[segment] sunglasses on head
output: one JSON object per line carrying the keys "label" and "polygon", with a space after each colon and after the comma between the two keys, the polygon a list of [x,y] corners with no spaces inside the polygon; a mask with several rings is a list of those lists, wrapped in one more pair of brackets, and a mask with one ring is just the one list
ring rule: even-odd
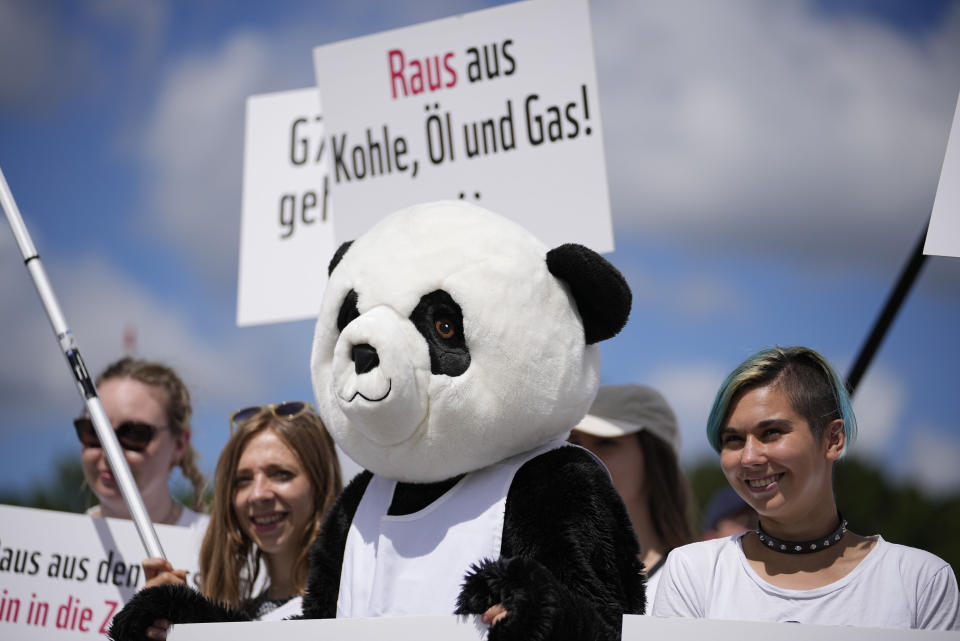
{"label": "sunglasses on head", "polygon": [[[147,447],[157,433],[162,429],[147,423],[139,421],[124,421],[115,428],[116,437],[122,448],[130,451],[141,452]],[[100,448],[101,444],[91,419],[87,417],[74,418],[74,424],[77,435],[84,448]]]}
{"label": "sunglasses on head", "polygon": [[264,411],[269,411],[275,417],[280,419],[289,420],[294,419],[313,408],[311,403],[300,401],[290,401],[278,404],[271,404],[256,406],[249,406],[232,413],[229,418],[231,433],[238,427]]}

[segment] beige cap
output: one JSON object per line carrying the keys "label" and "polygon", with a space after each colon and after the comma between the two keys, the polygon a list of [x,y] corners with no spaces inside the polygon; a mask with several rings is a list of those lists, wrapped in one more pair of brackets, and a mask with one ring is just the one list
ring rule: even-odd
{"label": "beige cap", "polygon": [[601,386],[588,413],[574,429],[601,438],[613,438],[645,430],[656,436],[665,442],[679,455],[681,442],[676,416],[663,395],[649,386],[633,384]]}

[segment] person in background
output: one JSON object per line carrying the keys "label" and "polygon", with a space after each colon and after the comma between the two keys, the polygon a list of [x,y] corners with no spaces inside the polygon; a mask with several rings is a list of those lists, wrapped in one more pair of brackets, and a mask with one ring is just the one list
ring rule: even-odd
{"label": "person in background", "polygon": [[[206,515],[187,508],[171,496],[169,481],[173,468],[179,466],[194,489],[194,505],[202,505],[205,480],[196,463],[196,454],[190,443],[192,406],[189,392],[182,380],[172,369],[159,363],[129,358],[122,358],[108,366],[96,380],[98,394],[119,441],[150,518],[154,523],[204,528],[208,520]],[[130,519],[130,515],[89,416],[82,416],[74,420],[75,430],[82,446],[81,462],[85,481],[99,502],[86,512],[92,516]]]}
{"label": "person in background", "polygon": [[[242,409],[231,416],[232,433],[219,458],[215,475],[212,517],[201,547],[199,586],[204,596],[259,620],[277,620],[299,614],[308,574],[308,554],[325,515],[342,489],[341,471],[332,439],[310,404],[300,401]],[[148,558],[143,563],[148,586],[185,583],[185,574],[162,559]],[[159,619],[145,633],[151,639],[165,639],[170,622]],[[265,582],[259,575],[262,566],[266,571]]]}
{"label": "person in background", "polygon": [[660,577],[659,572],[670,550],[695,540],[689,516],[689,490],[678,463],[680,440],[676,416],[662,394],[648,386],[631,384],[601,387],[588,413],[570,434],[569,441],[590,450],[604,463],[611,475],[612,481],[626,507],[641,547],[641,558],[646,568],[647,581],[646,586],[647,612],[652,603]]}
{"label": "person in background", "polygon": [[732,371],[718,391],[706,426],[709,443],[720,455],[720,465],[730,485],[759,515],[757,529],[728,537],[699,542],[675,549],[666,561],[652,614],[666,616],[901,628],[960,629],[960,596],[955,575],[947,562],[925,551],[887,542],[880,535],[862,536],[850,531],[838,509],[832,486],[833,468],[856,438],[856,422],[843,381],[820,354],[806,347],[771,348],[752,355]]}
{"label": "person in background", "polygon": [[758,521],[757,513],[730,486],[726,485],[714,493],[706,507],[704,517],[704,530],[700,540],[728,537],[746,530],[756,529]]}

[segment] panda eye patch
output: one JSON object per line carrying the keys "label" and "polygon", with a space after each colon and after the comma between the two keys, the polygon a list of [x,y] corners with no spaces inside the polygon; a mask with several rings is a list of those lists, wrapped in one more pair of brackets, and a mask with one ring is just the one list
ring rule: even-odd
{"label": "panda eye patch", "polygon": [[435,321],[434,325],[437,332],[442,338],[449,340],[456,334],[456,326],[450,319],[442,318]]}
{"label": "panda eye patch", "polygon": [[358,295],[352,288],[345,297],[338,314],[337,321],[338,330],[342,332],[348,324],[359,316],[358,306],[357,308]]}
{"label": "panda eye patch", "polygon": [[463,330],[463,313],[458,303],[445,290],[435,290],[423,296],[409,318],[426,341],[431,361],[431,373],[441,375],[458,376],[464,373],[472,361]]}

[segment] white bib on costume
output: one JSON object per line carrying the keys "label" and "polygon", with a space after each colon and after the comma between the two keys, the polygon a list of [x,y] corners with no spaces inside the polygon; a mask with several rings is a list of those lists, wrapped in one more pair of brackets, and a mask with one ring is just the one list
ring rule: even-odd
{"label": "white bib on costume", "polygon": [[537,448],[468,474],[453,487],[425,508],[413,514],[396,516],[386,515],[392,500],[396,482],[377,475],[372,477],[350,526],[344,551],[337,607],[337,618],[365,617],[449,615],[454,612],[463,581],[471,565],[482,560],[499,558],[507,494],[517,470],[534,457],[567,444],[555,439]]}

